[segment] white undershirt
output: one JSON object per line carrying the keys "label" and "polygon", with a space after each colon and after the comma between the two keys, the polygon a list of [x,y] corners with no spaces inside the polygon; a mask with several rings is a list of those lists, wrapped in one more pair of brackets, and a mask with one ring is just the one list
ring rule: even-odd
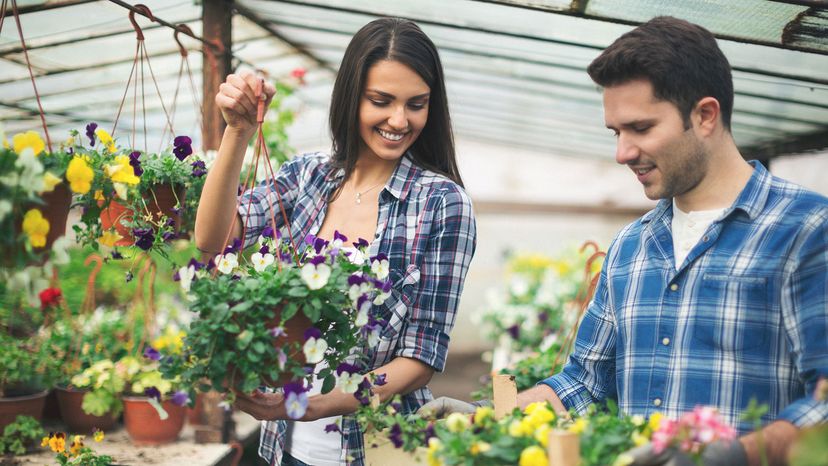
{"label": "white undershirt", "polygon": [[[307,464],[317,466],[340,466],[346,464],[340,460],[343,451],[341,434],[334,432],[329,433],[325,432],[325,426],[334,423],[341,425],[341,416],[334,416],[311,421],[288,421],[287,426],[285,451],[289,452],[291,456]],[[324,360],[316,366],[313,383],[313,387],[308,393],[308,397],[321,393],[322,381],[315,376],[326,366]]]}
{"label": "white undershirt", "polygon": [[685,213],[676,206],[675,200],[673,200],[673,217],[672,222],[673,244],[675,263],[675,268],[678,269],[684,261],[689,253],[698,242],[712,223],[719,218],[726,208]]}

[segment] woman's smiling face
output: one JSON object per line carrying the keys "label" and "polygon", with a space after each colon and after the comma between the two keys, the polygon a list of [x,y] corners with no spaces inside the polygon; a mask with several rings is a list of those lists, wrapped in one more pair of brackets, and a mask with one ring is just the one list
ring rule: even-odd
{"label": "woman's smiling face", "polygon": [[377,157],[389,161],[399,159],[416,140],[425,126],[428,118],[430,88],[418,74],[406,65],[394,60],[383,60],[376,63],[368,70],[365,86],[359,108],[359,127],[361,139],[360,157]]}

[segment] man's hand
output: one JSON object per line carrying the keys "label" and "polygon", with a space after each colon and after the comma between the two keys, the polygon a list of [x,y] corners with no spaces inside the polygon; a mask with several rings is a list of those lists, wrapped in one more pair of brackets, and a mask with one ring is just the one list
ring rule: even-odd
{"label": "man's hand", "polygon": [[417,412],[417,414],[427,417],[443,418],[452,413],[473,414],[478,407],[487,406],[491,406],[491,400],[480,400],[471,403],[447,397],[440,397],[423,405]]}
{"label": "man's hand", "polygon": [[[651,443],[631,450],[625,453],[632,458],[631,466],[697,466],[690,456],[672,447],[665,450],[658,454],[653,452]],[[748,466],[748,461],[745,450],[740,441],[736,439],[731,441],[718,441],[707,446],[704,450],[700,464],[707,466]]]}

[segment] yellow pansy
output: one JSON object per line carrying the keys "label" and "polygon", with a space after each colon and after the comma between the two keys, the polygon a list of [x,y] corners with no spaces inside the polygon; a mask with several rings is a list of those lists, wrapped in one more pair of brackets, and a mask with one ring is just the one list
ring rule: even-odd
{"label": "yellow pansy", "polygon": [[64,435],[61,431],[53,436],[49,439],[49,445],[52,451],[55,452],[60,453],[65,451],[65,434]]}
{"label": "yellow pansy", "polygon": [[611,466],[629,466],[635,462],[634,458],[628,453],[621,453],[616,459]]}
{"label": "yellow pansy", "polygon": [[589,423],[588,419],[583,418],[579,418],[567,429],[569,432],[579,434],[583,432],[588,427]]}
{"label": "yellow pansy", "polygon": [[67,168],[66,177],[70,184],[70,189],[74,192],[80,194],[86,194],[91,188],[91,183],[94,178],[94,172],[87,162],[87,161],[80,157],[74,157],[70,162]]}
{"label": "yellow pansy", "polygon": [[26,132],[17,134],[12,137],[13,151],[19,154],[24,150],[28,148],[32,149],[36,156],[45,150],[45,144],[36,131],[28,131]]}
{"label": "yellow pansy", "polygon": [[553,411],[548,408],[546,403],[533,403],[526,407],[525,411],[528,415],[524,418],[524,422],[530,425],[532,430],[543,424],[547,424],[555,420],[556,417]]}
{"label": "yellow pansy", "polygon": [[183,348],[183,340],[186,335],[184,331],[176,331],[168,327],[165,332],[151,343],[151,346],[160,352],[179,354]]}
{"label": "yellow pansy", "polygon": [[481,406],[476,409],[474,416],[474,425],[481,425],[485,420],[494,416],[494,412],[492,408],[488,406]]}
{"label": "yellow pansy", "polygon": [[543,424],[537,428],[534,432],[534,436],[535,440],[539,442],[544,448],[548,446],[549,434],[551,430],[550,426],[547,424]]}
{"label": "yellow pansy", "polygon": [[44,436],[42,439],[41,443],[41,447],[45,447],[49,445],[49,443],[50,437]]}
{"label": "yellow pansy", "polygon": [[438,456],[438,453],[442,445],[441,441],[435,437],[431,437],[428,442],[428,446],[427,457],[428,466],[443,466],[443,463]]}
{"label": "yellow pansy", "polygon": [[97,201],[104,201],[105,199],[104,195],[102,190],[96,190],[94,194],[94,199]]}
{"label": "yellow pansy", "polygon": [[129,157],[126,155],[120,155],[115,157],[114,164],[105,165],[105,173],[110,177],[113,182],[125,183],[131,185],[137,185],[140,181],[139,177],[135,176],[133,167],[129,164]]}
{"label": "yellow pansy", "polygon": [[519,462],[519,466],[548,466],[548,459],[545,450],[538,446],[534,445],[528,447],[521,452]]}
{"label": "yellow pansy", "polygon": [[636,446],[640,446],[645,444],[649,442],[649,439],[644,435],[638,432],[633,432],[631,436],[631,438],[633,442]]}
{"label": "yellow pansy", "polygon": [[104,232],[102,236],[98,238],[99,244],[110,247],[114,247],[118,241],[124,238],[120,234],[113,230],[109,230]]}
{"label": "yellow pansy", "polygon": [[62,182],[62,179],[56,176],[50,172],[46,172],[43,177],[44,187],[44,192],[49,192],[53,191],[55,187]]}
{"label": "yellow pansy", "polygon": [[[509,425],[508,432],[511,437],[518,437],[527,436],[532,434],[531,426],[521,421],[513,420]],[[527,427],[530,429],[527,431]]]}
{"label": "yellow pansy", "polygon": [[476,456],[481,453],[485,453],[491,449],[491,445],[489,443],[481,441],[477,441],[472,444],[470,448],[470,452],[472,456]]}
{"label": "yellow pansy", "polygon": [[24,216],[22,228],[29,238],[30,244],[34,247],[41,247],[45,246],[46,240],[46,235],[48,234],[50,226],[48,221],[43,217],[41,211],[37,209],[30,209]]}
{"label": "yellow pansy", "polygon": [[93,439],[94,437],[95,442],[101,442],[104,438],[104,432],[101,430],[95,430]]}
{"label": "yellow pansy", "polygon": [[654,412],[650,417],[648,421],[648,429],[653,432],[657,430],[661,424],[663,418],[663,414],[659,412]]}
{"label": "yellow pansy", "polygon": [[466,430],[470,424],[469,419],[467,414],[457,413],[452,413],[447,417],[446,422],[446,426],[449,431],[457,433]]}
{"label": "yellow pansy", "polygon": [[114,141],[112,137],[108,132],[101,128],[96,128],[95,133],[101,142],[105,145],[107,150],[111,153],[115,153],[117,149],[115,145]]}

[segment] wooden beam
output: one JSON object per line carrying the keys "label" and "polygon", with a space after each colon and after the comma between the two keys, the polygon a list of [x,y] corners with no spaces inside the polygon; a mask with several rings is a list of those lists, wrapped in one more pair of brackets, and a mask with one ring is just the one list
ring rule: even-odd
{"label": "wooden beam", "polygon": [[511,215],[532,214],[545,214],[552,215],[559,214],[582,215],[606,215],[636,218],[648,212],[652,208],[640,207],[623,207],[609,204],[597,205],[564,204],[552,203],[538,203],[480,200],[473,200],[474,209],[476,214],[507,214]]}
{"label": "wooden beam", "polygon": [[203,150],[218,150],[225,125],[225,123],[215,103],[215,97],[226,76],[231,73],[232,48],[232,14],[233,4],[232,0],[202,0],[202,35],[205,41],[220,45],[222,52],[214,52],[205,45],[203,52],[202,80],[203,84],[203,123],[202,146]]}

